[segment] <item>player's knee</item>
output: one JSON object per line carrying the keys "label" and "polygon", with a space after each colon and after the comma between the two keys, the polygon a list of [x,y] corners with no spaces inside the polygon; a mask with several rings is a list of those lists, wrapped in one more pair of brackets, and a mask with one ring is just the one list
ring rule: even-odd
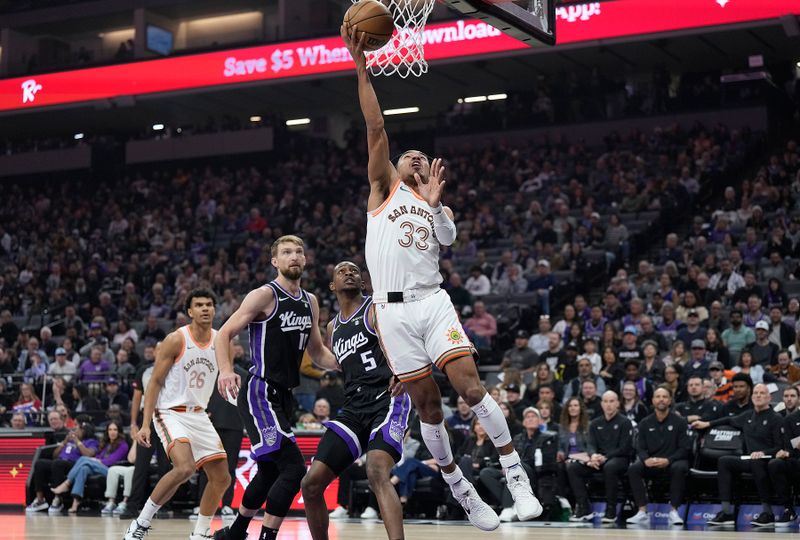
{"label": "player's knee", "polygon": [[484,396],[486,392],[479,382],[474,383],[476,384],[472,384],[465,389],[462,397],[465,401],[470,407],[474,406],[480,403]]}
{"label": "player's knee", "polygon": [[367,476],[371,490],[374,492],[384,486],[388,485],[390,477],[390,467],[387,467],[385,463],[379,462],[371,462],[367,459]]}
{"label": "player's knee", "polygon": [[304,498],[306,499],[319,498],[324,493],[324,487],[321,481],[313,475],[309,473],[304,476],[301,481],[301,490]]}
{"label": "player's knee", "polygon": [[194,464],[190,463],[173,465],[173,471],[178,477],[182,483],[188,481],[192,476],[195,472]]}
{"label": "player's knee", "polygon": [[231,482],[231,476],[227,469],[215,475],[213,479],[209,478],[209,481],[214,483],[218,487],[227,489]]}

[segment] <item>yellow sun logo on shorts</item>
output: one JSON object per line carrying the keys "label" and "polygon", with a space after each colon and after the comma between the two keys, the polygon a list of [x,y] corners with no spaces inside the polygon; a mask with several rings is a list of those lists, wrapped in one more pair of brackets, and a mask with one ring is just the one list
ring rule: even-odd
{"label": "yellow sun logo on shorts", "polygon": [[461,342],[463,340],[463,336],[461,332],[457,329],[455,327],[451,327],[447,332],[447,337],[448,341],[454,344]]}

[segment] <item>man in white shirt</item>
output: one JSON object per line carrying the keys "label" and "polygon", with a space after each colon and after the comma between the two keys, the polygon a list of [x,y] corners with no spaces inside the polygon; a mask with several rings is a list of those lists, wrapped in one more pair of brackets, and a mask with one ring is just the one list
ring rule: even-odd
{"label": "man in white shirt", "polygon": [[67,359],[66,350],[62,347],[58,347],[55,352],[55,361],[49,365],[47,373],[48,373],[48,380],[52,380],[54,376],[61,375],[65,382],[69,383],[77,371],[77,367]]}
{"label": "man in white shirt", "polygon": [[475,297],[485,296],[491,292],[491,283],[489,279],[482,271],[478,265],[471,267],[469,277],[466,281],[464,287]]}
{"label": "man in white shirt", "polygon": [[540,355],[549,349],[549,335],[552,329],[550,318],[548,315],[541,315],[539,319],[539,332],[530,338],[528,346]]}

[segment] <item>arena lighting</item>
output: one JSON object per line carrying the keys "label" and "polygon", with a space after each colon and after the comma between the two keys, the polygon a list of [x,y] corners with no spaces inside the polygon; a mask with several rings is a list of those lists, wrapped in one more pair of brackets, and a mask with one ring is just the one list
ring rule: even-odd
{"label": "arena lighting", "polygon": [[403,108],[389,109],[383,111],[383,114],[388,116],[406,114],[419,112],[419,107],[407,107]]}
{"label": "arena lighting", "polygon": [[263,119],[261,118],[263,117],[256,115],[249,117],[249,121],[254,123],[259,122]]}
{"label": "arena lighting", "polygon": [[152,130],[157,131],[163,130],[165,126],[163,125],[165,124],[158,123],[152,125]]}
{"label": "arena lighting", "polygon": [[497,94],[491,94],[487,96],[488,100],[491,101],[499,100],[503,100],[507,99],[508,95],[504,93],[501,93]]}
{"label": "arena lighting", "polygon": [[798,61],[797,63],[796,61],[796,65],[799,69],[800,67],[800,61]]}
{"label": "arena lighting", "polygon": [[74,140],[80,140],[84,138],[84,134],[82,133],[77,133],[73,135]]}
{"label": "arena lighting", "polygon": [[294,126],[305,125],[310,124],[311,121],[310,118],[300,118],[298,119],[291,119],[286,121],[286,126]]}
{"label": "arena lighting", "polygon": [[483,102],[487,101],[487,96],[470,96],[472,97],[468,97],[464,98],[464,102],[467,103],[472,103]]}

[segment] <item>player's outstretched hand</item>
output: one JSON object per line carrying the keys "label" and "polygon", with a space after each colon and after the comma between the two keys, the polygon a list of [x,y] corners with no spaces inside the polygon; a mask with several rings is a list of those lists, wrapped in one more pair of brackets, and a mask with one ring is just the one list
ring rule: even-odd
{"label": "player's outstretched hand", "polygon": [[366,58],[364,52],[364,46],[366,39],[366,33],[361,31],[360,36],[354,26],[349,34],[345,25],[343,24],[340,28],[340,34],[348,49],[356,65],[357,69],[366,68]]}
{"label": "player's outstretched hand", "polygon": [[151,445],[150,440],[150,426],[142,426],[135,435],[135,439],[137,443],[146,448],[150,448]]}
{"label": "player's outstretched hand", "polygon": [[230,399],[237,400],[238,395],[241,384],[241,379],[239,375],[234,372],[229,372],[231,373],[220,374],[217,381],[219,394],[227,400],[230,401]]}
{"label": "player's outstretched hand", "polygon": [[430,171],[427,184],[422,182],[422,178],[419,173],[415,173],[414,177],[417,183],[417,187],[420,194],[431,207],[435,208],[439,206],[441,202],[441,197],[445,185],[444,176],[445,169],[442,158],[435,158],[431,164]]}

